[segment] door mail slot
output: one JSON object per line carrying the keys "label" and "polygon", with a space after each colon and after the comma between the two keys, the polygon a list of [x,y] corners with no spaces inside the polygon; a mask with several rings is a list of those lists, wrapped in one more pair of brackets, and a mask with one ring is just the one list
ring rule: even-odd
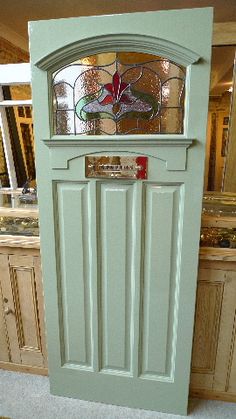
{"label": "door mail slot", "polygon": [[144,156],[107,156],[85,156],[85,176],[88,178],[113,178],[136,179],[147,179],[147,168],[148,158]]}

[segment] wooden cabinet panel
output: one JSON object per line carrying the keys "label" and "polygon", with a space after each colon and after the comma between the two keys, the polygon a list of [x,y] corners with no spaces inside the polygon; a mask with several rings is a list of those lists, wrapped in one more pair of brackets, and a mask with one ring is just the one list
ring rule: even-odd
{"label": "wooden cabinet panel", "polygon": [[206,262],[201,261],[200,266],[198,280],[198,287],[196,308],[192,358],[191,394],[208,398],[219,398],[229,400],[236,400],[236,371],[235,338],[236,288],[236,272],[232,270],[232,263],[211,261],[212,262]]}
{"label": "wooden cabinet panel", "polygon": [[47,364],[45,339],[44,335],[43,302],[43,298],[40,267],[40,257],[33,255],[21,255],[16,252],[16,254],[0,254],[0,262],[1,276],[0,280],[3,297],[4,313],[3,317],[6,327],[5,336],[9,343],[10,359],[0,354],[0,361],[9,361],[16,364],[34,367],[44,368]]}
{"label": "wooden cabinet panel", "polygon": [[20,351],[19,350],[17,330],[17,324],[15,318],[15,306],[13,298],[12,286],[11,282],[9,265],[8,260],[8,256],[4,254],[4,255],[0,254],[0,260],[1,278],[0,276],[3,298],[5,302],[4,307],[5,323],[6,321],[8,339],[9,339],[11,357],[11,361],[15,363],[21,363]]}
{"label": "wooden cabinet panel", "polygon": [[236,394],[236,317],[235,315],[234,329],[232,339],[232,350],[231,355],[232,353],[231,361],[232,361],[230,366],[229,377],[227,385],[228,387],[227,389],[229,393],[233,393]]}
{"label": "wooden cabinet panel", "polygon": [[38,319],[39,329],[41,348],[43,356],[43,365],[46,369],[48,365],[47,359],[47,355],[46,336],[45,329],[44,308],[44,302],[43,285],[42,280],[41,265],[41,261],[40,257],[34,257],[34,271],[36,287],[37,299]]}
{"label": "wooden cabinet panel", "polygon": [[[216,358],[217,344],[219,332],[219,324],[223,291],[225,285],[221,282],[213,282],[200,280],[198,283],[197,299],[196,308],[194,340],[192,358],[192,370],[195,372],[213,373],[215,365]],[[208,276],[206,270],[200,270],[200,277]]]}
{"label": "wooden cabinet panel", "polygon": [[[0,285],[0,360],[7,362],[10,362],[10,354],[8,344],[6,326],[4,315],[4,309],[2,293],[1,288],[1,283]],[[0,267],[1,269],[1,265]]]}
{"label": "wooden cabinet panel", "polygon": [[231,368],[231,355],[232,336],[234,327],[236,304],[236,272],[230,271],[225,271],[224,278],[225,279],[224,292],[220,322],[220,330],[218,344],[216,363],[215,368],[214,383],[213,387],[214,391],[219,391],[224,392],[228,391],[228,386],[227,382],[229,373]]}

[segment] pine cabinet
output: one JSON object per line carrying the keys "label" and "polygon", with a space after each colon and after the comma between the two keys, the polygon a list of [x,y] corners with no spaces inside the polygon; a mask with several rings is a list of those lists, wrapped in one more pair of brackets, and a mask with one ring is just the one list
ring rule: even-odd
{"label": "pine cabinet", "polygon": [[[236,401],[236,249],[225,249],[201,248],[199,270],[192,358],[192,369],[190,389],[190,395],[202,398],[211,398]],[[47,357],[45,340],[43,296],[39,249],[2,246],[0,250],[0,368],[43,374],[47,374]]]}
{"label": "pine cabinet", "polygon": [[0,250],[0,338],[0,368],[13,369],[43,374],[47,374],[47,361],[44,326],[44,318],[43,297],[41,273],[39,250],[35,249],[12,248],[2,247]]}
{"label": "pine cabinet", "polygon": [[192,370],[190,390],[191,395],[199,397],[236,401],[236,342],[235,338],[236,334],[236,249],[202,249],[199,270],[196,308],[192,358]]}

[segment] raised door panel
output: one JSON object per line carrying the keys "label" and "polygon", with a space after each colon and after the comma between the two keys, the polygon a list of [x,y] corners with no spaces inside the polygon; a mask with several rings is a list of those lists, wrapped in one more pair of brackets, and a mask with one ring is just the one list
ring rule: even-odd
{"label": "raised door panel", "polygon": [[6,301],[5,310],[6,310],[5,315],[5,319],[6,325],[9,341],[9,345],[11,357],[11,361],[18,364],[21,364],[21,357],[19,347],[18,335],[18,331],[16,321],[15,301],[14,297],[13,288],[12,278],[10,273],[8,256],[4,254],[5,255],[0,255],[1,271],[1,278],[0,276],[3,297]]}
{"label": "raised door panel", "polygon": [[92,243],[89,223],[91,211],[89,198],[90,194],[88,184],[76,182],[62,182],[55,185],[57,198],[56,219],[58,226],[58,243],[60,239],[60,244],[58,256],[60,263],[60,302],[60,315],[63,326],[61,329],[61,355],[63,364],[72,364],[82,368],[92,369],[92,352],[93,330],[91,326],[91,276],[92,264],[91,253]]}
{"label": "raised door panel", "polygon": [[217,346],[219,333],[221,307],[224,288],[224,283],[221,281],[222,277],[221,272],[217,282],[212,282],[208,279],[204,281],[204,278],[209,278],[209,270],[199,269],[199,276],[196,307],[194,335],[192,357],[192,372],[191,385],[192,387],[212,389],[213,385],[217,350]]}
{"label": "raised door panel", "polygon": [[42,351],[42,347],[40,331],[40,325],[36,279],[34,264],[34,258],[30,256],[24,256],[10,255],[9,258],[10,278],[14,304],[14,315],[16,324],[20,357],[22,364],[41,367],[44,366],[44,359]]}
{"label": "raised door panel", "polygon": [[5,310],[5,319],[9,343],[10,359],[12,363],[39,367],[45,367],[47,362],[44,335],[43,309],[42,302],[42,290],[40,290],[40,286],[41,279],[39,258],[30,256],[6,255],[0,255],[0,260],[2,271],[1,282],[3,297],[5,302],[4,306]]}
{"label": "raised door panel", "polygon": [[99,215],[98,230],[98,264],[100,267],[99,293],[100,297],[99,312],[98,316],[100,329],[100,336],[101,368],[102,372],[109,371],[121,371],[127,374],[131,374],[132,338],[132,323],[133,319],[132,306],[132,301],[134,290],[134,277],[133,273],[134,259],[135,233],[134,222],[134,184],[101,183],[98,187],[98,211]]}
{"label": "raised door panel", "polygon": [[215,391],[219,391],[224,392],[228,391],[229,382],[228,384],[230,371],[232,360],[232,348],[234,336],[235,319],[236,307],[236,271],[224,271],[224,277],[225,281],[223,301],[221,315],[219,338],[218,343],[216,363],[215,368],[214,385],[213,387]]}
{"label": "raised door panel", "polygon": [[234,319],[236,307],[236,289],[235,272],[219,269],[214,269],[214,265],[199,269],[199,276],[197,297],[193,346],[192,361],[191,389],[193,392],[199,390],[223,393],[227,392],[230,385],[229,376],[231,363],[233,362],[232,347],[232,337],[234,329]]}
{"label": "raised door panel", "polygon": [[[181,187],[178,185],[169,185],[147,184],[144,187],[143,227],[142,248],[143,257],[141,294],[140,333],[141,342],[140,347],[140,373],[142,377],[161,379],[161,377],[171,377],[173,373],[174,357],[176,341],[174,316],[177,310],[175,296],[177,291],[179,278],[179,257],[181,228],[182,220],[180,210],[181,204]],[[179,219],[179,223],[175,222]]]}

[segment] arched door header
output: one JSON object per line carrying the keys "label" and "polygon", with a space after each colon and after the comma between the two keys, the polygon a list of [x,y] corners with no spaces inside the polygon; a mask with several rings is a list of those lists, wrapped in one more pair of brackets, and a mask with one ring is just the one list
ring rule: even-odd
{"label": "arched door header", "polygon": [[56,50],[37,61],[36,66],[41,69],[47,71],[54,71],[58,68],[80,58],[98,53],[115,51],[126,51],[143,52],[164,57],[181,65],[186,66],[198,62],[200,57],[197,53],[176,43],[159,38],[137,34],[113,34],[87,38],[73,43]]}

